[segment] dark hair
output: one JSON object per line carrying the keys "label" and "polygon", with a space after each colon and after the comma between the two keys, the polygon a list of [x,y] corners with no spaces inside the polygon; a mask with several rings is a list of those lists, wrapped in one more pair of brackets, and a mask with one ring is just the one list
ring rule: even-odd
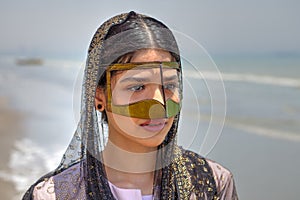
{"label": "dark hair", "polygon": [[171,50],[170,52],[179,63],[180,60],[178,47],[175,39],[172,33],[166,25],[159,21],[153,18],[146,16],[141,15],[131,11],[128,15],[127,19],[122,23],[111,27],[105,37],[105,40],[109,39],[121,33],[126,32],[126,38],[123,34],[119,39],[118,44],[122,44],[126,45],[125,48],[128,46],[139,49],[144,48],[154,48],[165,50]]}

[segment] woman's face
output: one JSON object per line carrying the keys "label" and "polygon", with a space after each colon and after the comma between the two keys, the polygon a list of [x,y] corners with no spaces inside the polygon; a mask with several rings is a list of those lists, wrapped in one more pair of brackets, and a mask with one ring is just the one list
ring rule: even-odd
{"label": "woman's face", "polygon": [[[161,73],[160,68],[153,68],[149,69],[130,70],[123,72],[122,71],[117,73],[113,76],[111,78],[112,100],[114,104],[119,105],[127,104],[147,99],[155,99],[164,105],[164,98],[170,98],[175,101],[179,102],[178,83],[177,72],[173,69],[163,69],[163,76],[170,80],[166,83],[169,91],[162,94],[161,79]],[[106,111],[109,128],[109,139],[116,145],[124,149],[132,148],[131,151],[138,151],[137,146],[151,148],[155,148],[162,143],[172,125],[174,118],[148,119],[135,118],[121,115]],[[160,50],[139,50],[132,57],[131,62],[168,62],[172,61],[172,57],[169,52]],[[98,94],[102,91],[98,89],[96,96],[96,101],[98,96],[106,96]],[[139,83],[138,80],[146,80],[148,84]],[[106,98],[101,100],[104,106],[106,106]],[[173,76],[173,80],[169,78]]]}

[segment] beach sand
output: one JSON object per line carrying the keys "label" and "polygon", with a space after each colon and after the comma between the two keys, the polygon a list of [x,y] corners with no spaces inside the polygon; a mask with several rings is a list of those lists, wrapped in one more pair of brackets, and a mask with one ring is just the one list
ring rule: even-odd
{"label": "beach sand", "polygon": [[17,192],[15,188],[13,183],[9,179],[9,171],[10,173],[9,164],[11,150],[15,147],[14,146],[15,141],[21,136],[22,113],[18,112],[11,108],[9,103],[9,99],[5,97],[0,97],[0,132],[1,136],[0,145],[1,148],[0,153],[1,162],[0,163],[0,199],[10,200],[15,198]]}

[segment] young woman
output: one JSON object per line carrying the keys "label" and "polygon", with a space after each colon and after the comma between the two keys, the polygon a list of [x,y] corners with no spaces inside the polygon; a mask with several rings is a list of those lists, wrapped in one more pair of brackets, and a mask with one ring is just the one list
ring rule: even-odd
{"label": "young woman", "polygon": [[132,12],[114,16],[99,27],[93,38],[89,47],[83,85],[81,115],[80,122],[72,140],[58,168],[40,179],[27,191],[22,199],[132,199],[238,199],[232,175],[227,169],[190,151],[183,149],[176,144],[176,137],[182,98],[181,62],[178,46],[172,33],[162,22],[147,16]]}

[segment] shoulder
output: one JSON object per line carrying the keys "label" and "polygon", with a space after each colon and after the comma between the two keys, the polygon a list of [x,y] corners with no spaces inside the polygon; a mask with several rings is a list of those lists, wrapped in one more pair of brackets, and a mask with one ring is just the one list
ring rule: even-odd
{"label": "shoulder", "polygon": [[78,193],[82,193],[82,191],[79,191],[84,187],[80,187],[81,183],[80,170],[80,163],[78,163],[74,165],[55,175],[48,178],[45,178],[36,185],[33,190],[33,199],[36,200],[47,199],[51,200],[63,198],[63,199],[67,198],[71,198],[71,194],[77,195]]}
{"label": "shoulder", "polygon": [[209,164],[213,172],[216,185],[218,193],[218,195],[220,198],[221,199],[228,199],[237,200],[238,198],[237,194],[234,180],[233,175],[230,171],[218,163],[214,161],[207,159],[207,161]]}
{"label": "shoulder", "polygon": [[228,183],[232,182],[233,178],[233,176],[231,172],[226,168],[220,164],[212,160],[208,159],[206,159],[209,165],[212,170],[216,184],[218,191],[221,191]]}
{"label": "shoulder", "polygon": [[189,164],[188,168],[194,168],[193,172],[197,172],[196,178],[202,176],[198,174],[209,173],[212,175],[207,175],[208,177],[212,177],[215,183],[216,191],[217,189],[217,194],[220,199],[238,199],[237,196],[233,175],[230,170],[229,170],[220,164],[212,160],[205,158],[194,152],[187,150],[182,150],[183,154],[183,156],[187,158],[189,161],[188,165]]}

